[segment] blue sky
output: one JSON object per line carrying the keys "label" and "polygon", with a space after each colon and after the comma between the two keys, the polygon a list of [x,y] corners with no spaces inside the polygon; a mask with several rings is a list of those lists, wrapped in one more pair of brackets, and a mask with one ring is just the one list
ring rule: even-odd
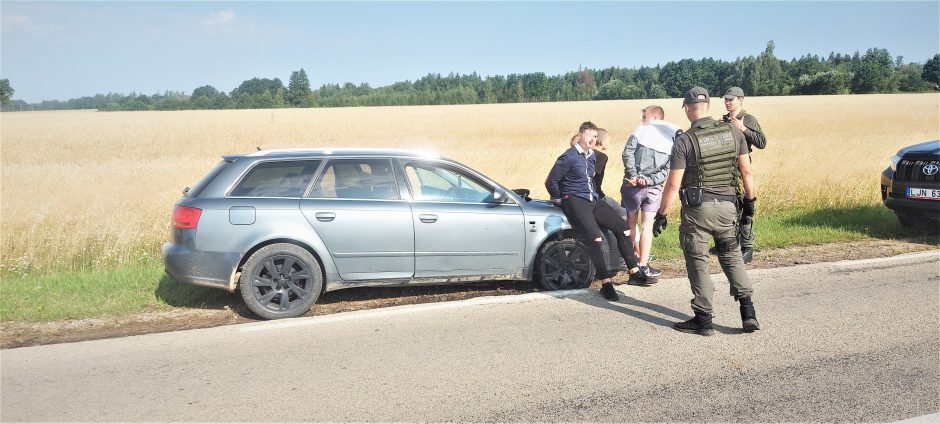
{"label": "blue sky", "polygon": [[873,47],[886,48],[892,55],[922,63],[940,51],[940,1],[898,2],[511,2],[126,2],[0,2],[0,77],[10,79],[16,98],[30,102],[65,99],[110,92],[152,94],[168,90],[188,92],[207,83],[228,92],[250,77],[279,78],[286,83],[292,71],[305,68],[314,89],[325,83],[365,82],[375,87],[418,78],[429,73],[476,73],[489,75],[543,71],[551,75],[577,70],[579,66],[594,68],[651,66],[688,58],[710,57],[727,60],[761,53],[769,39],[775,41],[777,58],[789,59],[807,54],[852,53]]}

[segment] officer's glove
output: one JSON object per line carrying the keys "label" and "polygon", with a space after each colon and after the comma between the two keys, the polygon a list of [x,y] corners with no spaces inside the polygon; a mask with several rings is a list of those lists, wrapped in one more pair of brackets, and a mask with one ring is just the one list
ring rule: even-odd
{"label": "officer's glove", "polygon": [[657,211],[654,221],[653,226],[653,233],[654,237],[658,237],[666,228],[668,224],[667,216]]}
{"label": "officer's glove", "polygon": [[753,218],[755,211],[755,207],[756,197],[752,199],[743,198],[742,216],[745,217]]}

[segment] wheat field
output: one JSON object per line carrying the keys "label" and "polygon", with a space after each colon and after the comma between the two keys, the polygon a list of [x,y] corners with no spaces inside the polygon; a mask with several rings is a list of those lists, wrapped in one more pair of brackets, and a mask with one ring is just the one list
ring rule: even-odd
{"label": "wheat field", "polygon": [[[159,256],[159,246],[168,238],[171,209],[183,189],[196,181],[225,154],[253,152],[256,148],[317,147],[380,147],[430,150],[473,167],[511,188],[531,188],[535,197],[547,197],[542,183],[555,158],[561,153],[581,122],[589,119],[612,133],[604,191],[617,195],[623,171],[620,156],[626,137],[639,122],[641,108],[653,104],[663,105],[668,119],[685,128],[689,125],[677,99],[522,104],[214,111],[132,112],[67,111],[0,113],[0,234],[0,270],[17,272],[97,266]],[[753,154],[760,213],[794,209],[878,204],[878,175],[899,147],[940,137],[940,94],[776,97],[745,98],[745,108],[759,118],[768,138],[768,147]],[[725,113],[721,99],[712,99],[711,112],[715,117]]]}

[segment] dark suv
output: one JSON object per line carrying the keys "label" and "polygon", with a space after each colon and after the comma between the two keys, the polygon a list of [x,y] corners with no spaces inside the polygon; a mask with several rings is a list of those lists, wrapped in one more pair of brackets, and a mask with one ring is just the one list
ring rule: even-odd
{"label": "dark suv", "polygon": [[881,178],[881,194],[884,204],[895,212],[901,224],[906,227],[911,227],[917,224],[935,224],[940,222],[940,140],[934,140],[902,148],[891,159],[891,165],[883,171]]}

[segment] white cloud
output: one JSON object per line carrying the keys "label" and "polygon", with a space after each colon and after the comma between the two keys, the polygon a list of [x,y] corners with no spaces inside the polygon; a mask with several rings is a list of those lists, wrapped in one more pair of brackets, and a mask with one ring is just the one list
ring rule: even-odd
{"label": "white cloud", "polygon": [[211,33],[228,30],[235,20],[235,14],[234,10],[230,8],[222,11],[210,13],[208,18],[202,21],[202,25],[205,31]]}
{"label": "white cloud", "polygon": [[30,35],[39,37],[51,35],[66,30],[64,26],[55,24],[39,23],[24,15],[3,14],[2,19],[2,23],[3,32],[24,32]]}
{"label": "white cloud", "polygon": [[29,22],[29,18],[27,16],[19,15],[5,15],[3,20],[10,24],[19,25],[27,24]]}

